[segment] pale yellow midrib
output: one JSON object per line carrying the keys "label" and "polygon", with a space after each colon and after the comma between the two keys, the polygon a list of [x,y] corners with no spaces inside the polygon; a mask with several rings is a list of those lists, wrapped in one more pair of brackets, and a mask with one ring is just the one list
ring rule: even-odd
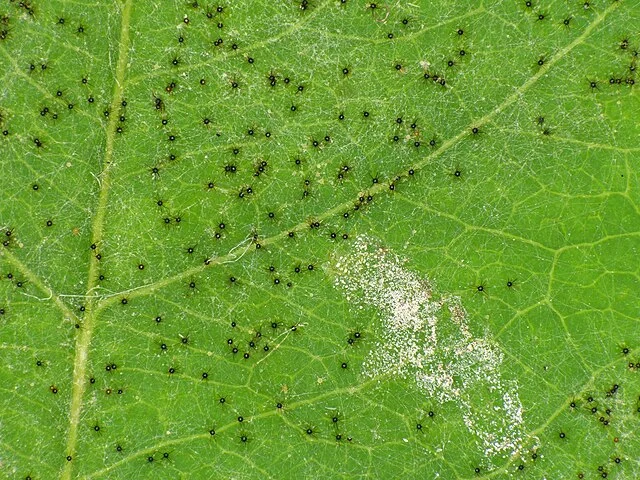
{"label": "pale yellow midrib", "polygon": [[[96,300],[90,294],[95,287],[98,274],[98,263],[91,255],[88,272],[87,287],[87,296],[90,300],[86,306],[84,321],[77,337],[74,361],[72,393],[69,414],[69,426],[67,436],[66,455],[72,456],[72,460],[66,462],[61,475],[62,480],[71,480],[76,453],[78,433],[86,384],[86,369],[91,341],[96,319]],[[112,160],[118,115],[112,115],[106,129],[105,153],[99,177],[99,196],[96,214],[92,223],[92,243],[100,245],[103,233],[110,183],[110,174],[113,167]],[[126,0],[121,10],[121,25],[118,58],[110,110],[116,112],[123,98],[124,80],[128,60],[129,42],[129,25],[131,16],[132,0]]]}

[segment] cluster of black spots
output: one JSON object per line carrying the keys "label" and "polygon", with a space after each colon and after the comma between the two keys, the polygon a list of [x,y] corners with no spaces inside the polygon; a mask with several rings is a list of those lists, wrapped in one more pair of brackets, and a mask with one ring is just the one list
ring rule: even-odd
{"label": "cluster of black spots", "polygon": [[[13,282],[14,286],[18,288],[23,288],[27,282],[26,280],[20,280],[15,277],[11,272],[10,272],[6,274],[5,278],[10,281]],[[4,315],[5,311],[6,310],[2,309],[2,313],[0,313],[0,315]]]}
{"label": "cluster of black spots", "polygon": [[111,372],[116,370],[117,368],[117,364],[113,363],[107,363],[105,366],[105,371],[107,372]]}
{"label": "cluster of black spots", "polygon": [[323,148],[324,147],[332,142],[330,135],[326,134],[321,141],[316,138],[313,138],[310,140],[311,146],[318,150],[322,150]]}
{"label": "cluster of black spots", "polygon": [[619,389],[619,385],[617,384],[613,384],[613,385],[610,389],[606,391],[606,396],[609,397],[616,395]]}
{"label": "cluster of black spots", "polygon": [[[233,356],[237,355],[240,351],[240,347],[245,350],[241,357],[245,360],[251,359],[253,352],[263,352],[263,355],[268,354],[271,349],[269,342],[270,339],[275,340],[277,333],[277,328],[272,327],[264,335],[260,328],[256,329],[253,334],[249,337],[239,341],[231,337],[226,340],[227,347],[229,348]],[[224,398],[220,398],[220,403],[224,403]],[[236,323],[232,322],[232,328],[235,328]],[[243,417],[238,417],[238,421],[241,422]],[[273,322],[271,325],[277,324],[276,326],[281,324]],[[246,344],[246,348],[241,347]]]}
{"label": "cluster of black spots", "polygon": [[[640,371],[640,361],[636,360],[637,361],[630,360],[628,363],[628,369],[631,371]],[[631,354],[631,350],[628,346],[624,346],[620,348],[620,350],[621,354],[626,357]]]}
{"label": "cluster of black spots", "polygon": [[352,346],[356,345],[360,343],[363,337],[363,335],[361,331],[360,330],[356,330],[350,334],[347,339],[347,344],[351,346]]}
{"label": "cluster of black spots", "polygon": [[[7,248],[13,246],[15,242],[14,228],[7,228],[9,229],[5,229],[4,234],[2,239],[2,243],[3,247]],[[11,278],[8,275],[7,278]]]}
{"label": "cluster of black spots", "polygon": [[0,27],[0,42],[4,42],[5,41],[9,38],[10,34],[10,30],[8,26],[7,27],[8,22],[8,18],[7,16],[3,16],[0,23],[2,23],[2,27]]}
{"label": "cluster of black spots", "polygon": [[345,164],[340,167],[336,176],[337,180],[341,181],[344,180],[351,168],[349,165]]}
{"label": "cluster of black spots", "polygon": [[586,81],[591,91],[596,92],[600,90],[599,87],[601,83],[605,83],[612,87],[621,86],[633,87],[636,82],[637,66],[638,50],[629,50],[629,39],[625,37],[618,42],[617,49],[625,55],[626,66],[621,68],[625,70],[620,74],[621,67],[615,67],[619,74],[610,76],[606,81],[591,78]]}
{"label": "cluster of black spots", "polygon": [[[264,173],[266,172],[268,166],[268,162],[264,160],[261,160],[254,168],[254,172],[253,176],[255,177],[259,177]],[[269,217],[273,219],[273,216]]]}
{"label": "cluster of black spots", "polygon": [[[311,180],[309,179],[304,179],[303,184],[303,189],[301,198],[306,198],[310,196],[311,194],[311,190],[310,188],[311,184]],[[318,224],[317,226],[313,223],[311,223],[310,226],[312,228],[317,228],[321,225]]]}
{"label": "cluster of black spots", "polygon": [[254,192],[252,187],[250,186],[244,186],[246,187],[241,187],[241,188],[238,193],[238,198],[242,199],[247,197],[253,195]]}
{"label": "cluster of black spots", "polygon": [[444,75],[443,75],[439,73],[433,73],[430,71],[426,71],[422,74],[422,78],[426,81],[430,81],[434,84],[438,85],[444,88],[447,86],[447,81]]}

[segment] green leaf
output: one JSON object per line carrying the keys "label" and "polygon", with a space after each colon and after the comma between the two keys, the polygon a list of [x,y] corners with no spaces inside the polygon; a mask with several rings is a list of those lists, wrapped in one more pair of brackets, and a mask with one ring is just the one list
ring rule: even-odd
{"label": "green leaf", "polygon": [[640,14],[639,0],[368,3],[350,0],[264,2],[132,1],[78,3],[56,0],[8,1],[0,5],[1,92],[0,97],[0,391],[0,470],[4,478],[61,479],[144,478],[638,478],[640,353],[637,331],[640,234],[638,168],[640,128],[637,78]]}

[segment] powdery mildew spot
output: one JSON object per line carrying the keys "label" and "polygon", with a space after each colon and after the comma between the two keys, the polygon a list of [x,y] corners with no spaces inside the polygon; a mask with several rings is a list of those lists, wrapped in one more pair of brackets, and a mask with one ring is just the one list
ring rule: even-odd
{"label": "powdery mildew spot", "polygon": [[518,454],[524,449],[525,435],[521,405],[515,380],[504,379],[499,371],[504,358],[498,347],[487,337],[474,337],[469,328],[466,312],[457,297],[449,296],[434,297],[430,281],[403,267],[404,260],[364,236],[358,236],[353,244],[353,251],[335,261],[335,284],[344,294],[350,304],[362,308],[369,304],[380,311],[381,323],[378,334],[383,339],[370,350],[363,364],[363,372],[366,377],[393,376],[412,380],[422,392],[441,403],[454,402],[461,408],[464,422],[468,429],[475,437],[488,461],[493,457],[507,458]]}

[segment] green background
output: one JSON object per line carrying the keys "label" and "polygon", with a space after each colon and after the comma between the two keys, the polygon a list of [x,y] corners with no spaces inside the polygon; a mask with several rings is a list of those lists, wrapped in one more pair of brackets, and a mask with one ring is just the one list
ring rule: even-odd
{"label": "green background", "polygon": [[[636,69],[640,44],[640,4],[637,0],[553,1],[425,1],[372,4],[353,0],[190,2],[116,0],[99,2],[4,0],[0,5],[0,286],[0,476],[4,478],[570,478],[639,478],[638,290],[640,106]],[[504,356],[499,374],[517,382],[527,435],[525,448],[514,456],[487,458],[463,422],[460,405],[427,396],[409,378],[364,376],[361,365],[381,339],[381,312],[373,305],[359,310],[335,286],[334,258],[349,254],[361,234],[406,259],[403,267],[431,281],[439,295],[459,296],[473,334],[492,339]],[[477,411],[490,408],[480,390],[470,398]]]}

